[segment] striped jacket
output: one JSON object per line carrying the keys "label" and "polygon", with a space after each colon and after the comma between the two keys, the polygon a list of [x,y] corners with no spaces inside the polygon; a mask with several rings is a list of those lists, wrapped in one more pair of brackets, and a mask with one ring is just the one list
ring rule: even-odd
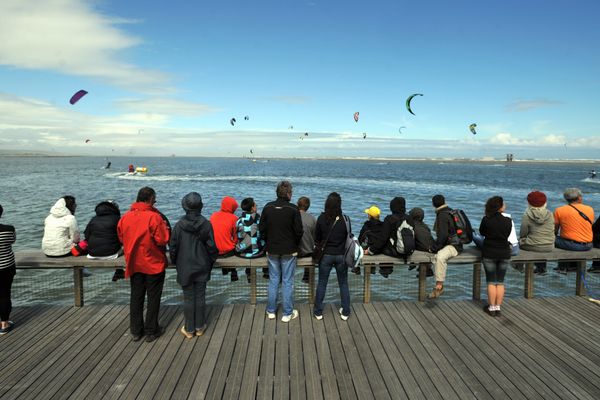
{"label": "striped jacket", "polygon": [[14,227],[10,225],[6,225],[0,224],[0,269],[8,268],[14,266],[15,262],[14,254],[12,249],[12,245],[16,240],[16,235]]}

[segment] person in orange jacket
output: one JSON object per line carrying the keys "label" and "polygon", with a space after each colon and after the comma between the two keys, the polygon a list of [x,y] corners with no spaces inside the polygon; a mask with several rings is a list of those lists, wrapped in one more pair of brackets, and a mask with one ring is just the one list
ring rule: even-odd
{"label": "person in orange jacket", "polygon": [[[146,342],[151,342],[157,338],[163,333],[163,329],[158,323],[160,303],[165,276],[165,270],[168,264],[166,253],[166,246],[170,238],[170,231],[168,222],[165,218],[154,206],[156,202],[156,194],[153,188],[144,187],[139,190],[136,202],[132,204],[130,210],[118,221],[117,230],[119,239],[123,245],[126,266],[125,277],[130,278],[131,286],[130,315],[130,330],[134,341],[138,341],[146,334]],[[148,298],[148,304],[144,323],[143,310],[146,293]]]}
{"label": "person in orange jacket", "polygon": [[[238,217],[234,214],[238,207],[237,201],[233,197],[227,196],[222,199],[220,211],[213,213],[210,218],[210,222],[213,227],[215,243],[219,251],[219,258],[229,257],[235,255],[235,246],[238,240],[237,235],[237,223]],[[231,281],[238,281],[237,271],[233,268],[224,268],[222,271],[224,275],[231,272]]]}

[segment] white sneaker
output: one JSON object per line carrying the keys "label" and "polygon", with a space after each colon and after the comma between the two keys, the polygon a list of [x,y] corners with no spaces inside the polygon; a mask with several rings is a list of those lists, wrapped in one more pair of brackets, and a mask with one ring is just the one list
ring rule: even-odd
{"label": "white sneaker", "polygon": [[286,323],[298,317],[299,315],[298,311],[294,309],[291,315],[283,316],[281,320],[281,321]]}
{"label": "white sneaker", "polygon": [[322,314],[320,315],[313,314],[314,318],[317,320],[321,320],[323,319],[323,315]]}
{"label": "white sneaker", "polygon": [[341,318],[343,321],[347,321],[349,317],[350,316],[343,315],[343,308],[340,308],[339,311]]}
{"label": "white sneaker", "polygon": [[272,320],[276,318],[276,315],[277,314],[268,312],[266,313],[269,320]]}

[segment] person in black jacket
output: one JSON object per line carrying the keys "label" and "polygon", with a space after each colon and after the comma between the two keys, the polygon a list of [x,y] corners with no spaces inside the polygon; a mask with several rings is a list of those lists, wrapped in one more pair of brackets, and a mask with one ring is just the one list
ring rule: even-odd
{"label": "person in black jacket", "polygon": [[[372,237],[373,243],[365,250],[365,254],[383,254],[394,257],[397,257],[398,255],[392,241],[395,242],[397,240],[396,235],[397,228],[405,218],[408,224],[413,225],[412,218],[406,214],[406,203],[404,197],[395,197],[390,202],[390,210],[392,214],[386,216],[384,219],[380,234]],[[383,264],[380,267],[380,274],[386,278],[392,273],[394,267]]]}
{"label": "person in black jacket", "polygon": [[482,261],[485,269],[488,295],[488,305],[484,306],[484,311],[492,316],[500,316],[500,307],[502,303],[505,291],[504,284],[504,278],[507,270],[510,265],[511,251],[511,246],[508,240],[512,227],[512,219],[501,214],[505,209],[503,198],[499,196],[493,196],[486,202],[485,209],[485,215],[481,221],[480,232],[485,238],[483,243],[482,252]]}
{"label": "person in black jacket", "polygon": [[448,212],[452,210],[446,205],[444,195],[439,194],[432,197],[432,204],[436,211],[436,219],[434,225],[434,229],[436,233],[436,239],[429,251],[436,254],[435,266],[434,271],[436,281],[436,285],[432,292],[427,297],[433,299],[440,297],[444,290],[444,284],[447,267],[447,261],[451,258],[456,256],[462,252],[462,245],[458,239],[452,215]]}
{"label": "person in black jacket", "polygon": [[267,318],[276,319],[277,297],[280,281],[282,282],[283,298],[283,311],[282,322],[288,322],[298,317],[298,311],[293,308],[294,274],[296,268],[299,245],[303,235],[303,227],[300,213],[296,205],[290,203],[292,196],[292,184],[288,181],[282,181],[276,186],[277,200],[267,203],[263,209],[259,226],[261,236],[265,240],[270,280],[268,289]]}
{"label": "person in black jacket", "polygon": [[[349,217],[343,215],[341,207],[342,201],[340,196],[337,192],[333,192],[328,195],[325,203],[324,212],[318,217],[317,222],[315,238],[317,243],[325,242],[323,256],[319,263],[319,276],[313,313],[314,317],[318,320],[323,319],[323,302],[328,281],[329,276],[332,268],[335,268],[339,286],[342,306],[339,311],[342,320],[347,320],[350,314],[350,296],[348,284],[348,266],[344,263],[344,258],[346,239],[351,232],[347,231],[345,219]],[[349,218],[348,220],[348,226],[350,226]]]}
{"label": "person in black jacket", "polygon": [[[373,205],[364,211],[368,217],[367,221],[365,221],[360,231],[358,239],[364,250],[374,243],[375,238],[380,237],[382,234],[383,223],[380,219],[380,210],[377,206]],[[352,272],[358,275],[360,274],[360,267],[357,266],[352,269]],[[372,267],[370,272],[374,275],[376,268]]]}
{"label": "person in black jacket", "polygon": [[[408,212],[413,221],[414,225],[415,250],[429,252],[433,245],[434,241],[430,228],[424,222],[424,209],[417,207],[415,207]],[[427,266],[426,276],[433,276],[433,271],[430,263]],[[417,266],[413,264],[409,269],[413,269]]]}
{"label": "person in black jacket", "polygon": [[[88,258],[111,259],[117,258],[121,254],[122,246],[117,233],[117,226],[121,215],[119,207],[117,203],[111,200],[103,201],[96,205],[95,210],[96,215],[88,223],[84,231],[85,239],[87,243]],[[121,268],[117,268],[111,280],[116,281],[124,278],[124,270]]]}
{"label": "person in black jacket", "polygon": [[176,265],[177,273],[177,282],[182,286],[184,301],[184,325],[181,329],[181,333],[190,340],[195,335],[202,336],[206,329],[205,295],[207,283],[210,279],[211,270],[218,256],[218,251],[215,242],[212,224],[200,214],[203,206],[201,195],[196,192],[191,192],[182,198],[182,206],[186,213],[176,224],[172,232],[169,244],[169,250],[172,263]]}

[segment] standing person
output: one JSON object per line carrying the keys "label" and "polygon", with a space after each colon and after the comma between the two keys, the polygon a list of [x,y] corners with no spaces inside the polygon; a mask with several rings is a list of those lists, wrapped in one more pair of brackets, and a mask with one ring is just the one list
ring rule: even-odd
{"label": "standing person", "polygon": [[[227,196],[222,199],[220,210],[211,215],[210,220],[213,230],[216,244],[219,251],[219,258],[232,257],[235,253],[235,248],[237,241],[237,225],[238,217],[234,214],[238,207],[237,201],[233,197]],[[236,268],[223,268],[222,272],[224,276],[231,272],[230,278],[232,282],[237,281],[238,277]]]}
{"label": "standing person", "polygon": [[436,285],[432,292],[428,295],[428,298],[435,299],[441,296],[444,290],[444,284],[447,268],[447,261],[453,257],[455,257],[462,252],[463,248],[457,236],[452,215],[450,213],[451,209],[446,203],[443,195],[437,194],[432,197],[432,204],[436,212],[436,219],[434,223],[434,229],[436,233],[436,239],[429,252],[436,253],[434,272],[436,281]]}
{"label": "standing person", "polygon": [[[89,221],[84,231],[85,238],[88,245],[87,249],[88,253],[87,257],[91,259],[116,259],[121,253],[122,246],[117,233],[117,226],[121,215],[119,207],[117,203],[111,200],[103,201],[96,205],[95,210],[96,215]],[[124,278],[124,270],[117,267],[111,281],[116,281]]]}
{"label": "standing person", "polygon": [[[359,242],[365,250],[375,243],[375,240],[382,235],[383,223],[380,219],[380,210],[377,206],[373,205],[363,211],[367,214],[367,220],[363,224],[358,237]],[[356,274],[360,274],[360,266],[352,268],[352,272]],[[372,275],[376,272],[376,268],[373,266],[370,271]]]}
{"label": "standing person", "polygon": [[[0,224],[0,335],[4,335],[12,330],[15,323],[9,320],[10,314],[12,310],[11,294],[11,290],[13,279],[16,273],[16,268],[15,259],[12,247],[16,240],[16,234],[14,226],[8,225]],[[0,204],[0,218],[3,213],[3,208]]]}
{"label": "standing person", "polygon": [[[557,236],[555,240],[555,247],[567,250],[576,251],[588,251],[592,249],[593,245],[593,231],[592,227],[594,219],[594,211],[592,207],[583,204],[582,193],[580,189],[576,188],[567,188],[563,195],[568,204],[557,208],[554,212],[555,230]],[[557,268],[558,272],[565,272],[577,269],[577,262],[559,262]]]}
{"label": "standing person", "polygon": [[[257,213],[257,206],[253,198],[244,198],[241,203],[242,213],[236,224],[237,228],[237,236],[238,240],[235,246],[235,255],[239,257],[252,259],[264,256],[264,250],[265,244],[260,234],[258,227],[260,220],[260,214]],[[249,284],[251,281],[251,268],[246,268],[245,272]],[[263,277],[268,278],[268,268],[262,268]]]}
{"label": "standing person", "polygon": [[481,234],[485,237],[482,249],[482,261],[484,266],[486,277],[488,296],[488,303],[483,310],[491,316],[500,316],[501,306],[505,292],[504,283],[504,278],[507,270],[510,264],[511,252],[511,246],[509,239],[512,227],[512,219],[502,214],[505,209],[503,198],[499,196],[493,196],[487,200],[485,207],[485,214],[481,222],[479,230]]}
{"label": "standing person", "polygon": [[[554,218],[552,213],[547,208],[547,197],[542,191],[532,191],[527,196],[528,206],[522,218],[519,235],[519,240],[520,248],[527,251],[546,253],[553,251],[555,238],[554,229]],[[546,262],[535,263],[535,268],[534,273],[542,275],[546,274]]]}
{"label": "standing person", "polygon": [[348,267],[344,261],[345,245],[346,239],[351,232],[348,232],[346,224],[350,227],[350,221],[348,217],[343,214],[341,206],[342,202],[341,196],[336,192],[332,192],[328,196],[325,203],[324,211],[317,219],[316,237],[315,238],[317,242],[326,241],[324,247],[323,256],[319,264],[319,277],[313,313],[314,317],[318,320],[323,319],[323,302],[330,273],[332,268],[335,268],[339,286],[342,306],[339,311],[342,320],[346,321],[349,317],[350,313],[350,297],[348,283]]}
{"label": "standing person", "polygon": [[184,301],[184,325],[181,329],[181,333],[188,339],[203,335],[207,327],[205,305],[206,284],[210,280],[211,270],[218,256],[218,250],[215,244],[213,230],[211,224],[201,213],[203,205],[201,196],[196,192],[191,192],[182,198],[182,206],[186,213],[176,224],[169,242],[169,250],[172,263],[176,265],[177,273],[177,282],[182,286]]}
{"label": "standing person", "polygon": [[[424,209],[416,207],[408,211],[413,221],[414,225],[415,250],[427,252],[432,248],[434,241],[430,228],[424,222]],[[430,262],[427,265],[426,277],[433,276],[433,272]],[[414,263],[412,267],[413,269],[416,265]]]}
{"label": "standing person", "polygon": [[[302,221],[303,233],[298,252],[298,258],[311,257],[314,251],[315,239],[315,234],[317,219],[311,214],[307,212],[310,207],[310,199],[307,197],[300,197],[297,202],[297,206],[300,212]],[[309,275],[310,271],[309,268],[305,268],[302,280],[302,282],[307,283],[309,282]]]}
{"label": "standing person", "polygon": [[[158,338],[164,331],[158,323],[160,304],[165,275],[165,270],[168,264],[165,247],[169,241],[170,232],[166,221],[158,210],[153,206],[156,202],[156,194],[153,188],[143,187],[138,192],[136,201],[132,204],[130,209],[120,220],[117,227],[118,238],[123,244],[126,265],[125,277],[130,278],[131,284],[130,317],[130,329],[134,341],[138,341],[146,334],[146,342],[151,342]],[[143,316],[144,301],[147,294],[147,306],[145,322]]]}
{"label": "standing person", "polygon": [[276,190],[277,199],[266,204],[263,209],[262,216],[259,226],[260,232],[266,243],[266,248],[270,279],[268,291],[267,315],[269,319],[276,319],[277,297],[279,290],[279,282],[282,281],[283,301],[283,311],[282,322],[288,322],[298,317],[298,311],[293,308],[294,274],[297,262],[299,244],[303,235],[302,218],[296,205],[290,203],[292,196],[292,184],[288,181],[280,181]]}

